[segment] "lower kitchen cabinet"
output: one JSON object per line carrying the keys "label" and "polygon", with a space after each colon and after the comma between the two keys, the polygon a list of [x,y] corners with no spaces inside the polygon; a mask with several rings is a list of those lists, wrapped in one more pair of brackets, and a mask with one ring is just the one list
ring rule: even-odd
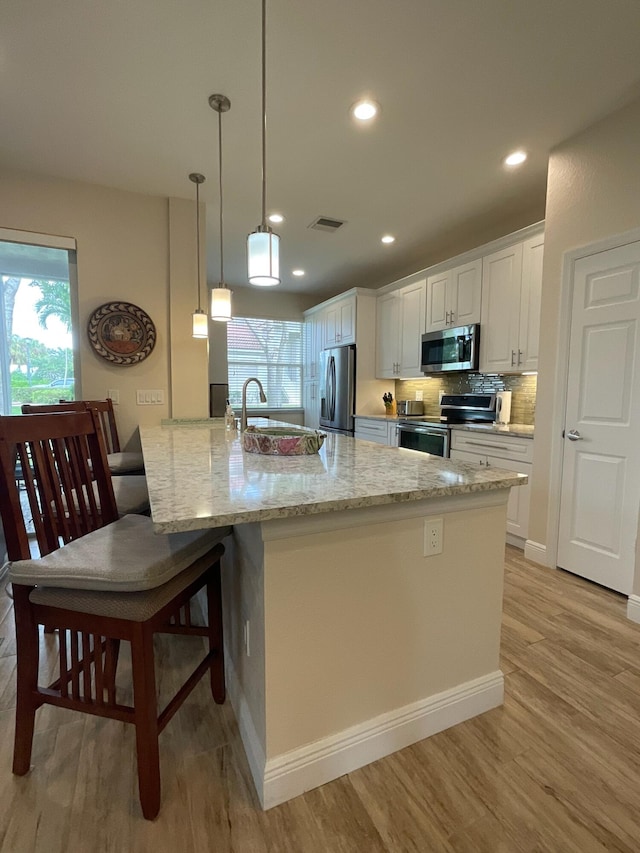
{"label": "lower kitchen cabinet", "polygon": [[308,427],[314,429],[319,429],[319,383],[315,380],[304,382],[303,390],[304,424]]}
{"label": "lower kitchen cabinet", "polygon": [[394,447],[398,447],[397,426],[396,420],[384,420],[380,418],[370,418],[363,416],[355,416],[355,438],[367,440]]}
{"label": "lower kitchen cabinet", "polygon": [[[533,439],[453,429],[451,441],[451,459],[458,461],[466,461],[489,467],[495,467],[531,476],[533,457]],[[507,541],[522,548],[528,536],[528,528],[531,487],[530,482],[525,485],[511,488],[507,509]]]}

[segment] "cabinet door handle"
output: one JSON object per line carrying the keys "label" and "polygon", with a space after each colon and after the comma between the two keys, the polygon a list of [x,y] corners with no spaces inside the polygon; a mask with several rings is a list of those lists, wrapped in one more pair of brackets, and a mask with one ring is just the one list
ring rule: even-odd
{"label": "cabinet door handle", "polygon": [[445,325],[449,325],[449,311],[446,311],[445,314]]}
{"label": "cabinet door handle", "polygon": [[523,351],[519,349],[518,352],[518,365],[521,365],[523,362]]}
{"label": "cabinet door handle", "polygon": [[466,439],[464,443],[470,445],[487,448],[494,449],[498,449],[507,451],[511,450],[518,451],[518,449],[507,445],[490,442],[475,441],[471,439]]}
{"label": "cabinet door handle", "polygon": [[454,326],[455,317],[454,313],[452,310],[450,313],[450,325]]}
{"label": "cabinet door handle", "polygon": [[512,350],[511,362],[511,366],[515,366],[516,362],[516,351],[514,350]]}

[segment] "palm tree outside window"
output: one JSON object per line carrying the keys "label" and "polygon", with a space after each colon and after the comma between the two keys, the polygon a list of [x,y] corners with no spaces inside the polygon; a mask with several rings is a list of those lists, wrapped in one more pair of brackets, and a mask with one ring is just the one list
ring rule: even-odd
{"label": "palm tree outside window", "polygon": [[55,246],[37,245],[0,239],[0,316],[5,320],[0,325],[0,414],[19,414],[23,402],[52,403],[62,399],[74,399],[76,394],[76,373],[74,369],[74,327],[72,305],[75,298],[75,251]]}

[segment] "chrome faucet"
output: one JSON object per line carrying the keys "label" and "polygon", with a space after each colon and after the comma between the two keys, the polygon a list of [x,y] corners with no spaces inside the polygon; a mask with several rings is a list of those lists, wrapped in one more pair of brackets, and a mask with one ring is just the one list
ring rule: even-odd
{"label": "chrome faucet", "polygon": [[246,398],[246,390],[249,383],[256,382],[259,388],[260,400],[262,403],[266,403],[267,399],[260,380],[254,377],[249,377],[244,383],[242,389],[242,399],[241,422],[241,431],[244,431],[247,427]]}

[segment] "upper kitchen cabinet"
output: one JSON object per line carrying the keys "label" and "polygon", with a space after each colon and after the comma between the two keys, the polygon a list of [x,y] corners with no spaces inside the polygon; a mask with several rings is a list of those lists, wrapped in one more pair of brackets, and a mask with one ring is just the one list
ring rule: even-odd
{"label": "upper kitchen cabinet", "polygon": [[426,332],[441,330],[450,327],[468,325],[480,322],[481,308],[482,260],[478,259],[443,272],[428,277],[426,288]]}
{"label": "upper kitchen cabinet", "polygon": [[356,294],[349,294],[330,304],[324,312],[324,348],[340,345],[352,344],[356,342]]}
{"label": "upper kitchen cabinet", "polygon": [[544,237],[540,234],[489,255],[483,258],[480,363],[480,371],[486,373],[516,373],[524,371],[537,370],[543,247]]}
{"label": "upper kitchen cabinet", "polygon": [[527,371],[538,371],[538,365],[540,328],[540,316],[542,281],[542,273],[544,246],[544,234],[523,241],[523,271],[522,290],[520,310],[520,330],[519,339],[522,352],[521,369]]}
{"label": "upper kitchen cabinet", "polygon": [[421,278],[397,290],[385,294],[377,298],[376,377],[381,378],[424,378],[421,369],[421,337],[425,330],[427,282],[425,278]]}
{"label": "upper kitchen cabinet", "polygon": [[318,380],[319,360],[319,355],[323,347],[323,343],[324,323],[325,319],[323,311],[319,310],[311,309],[305,312],[304,341],[304,355],[303,376],[305,381]]}

